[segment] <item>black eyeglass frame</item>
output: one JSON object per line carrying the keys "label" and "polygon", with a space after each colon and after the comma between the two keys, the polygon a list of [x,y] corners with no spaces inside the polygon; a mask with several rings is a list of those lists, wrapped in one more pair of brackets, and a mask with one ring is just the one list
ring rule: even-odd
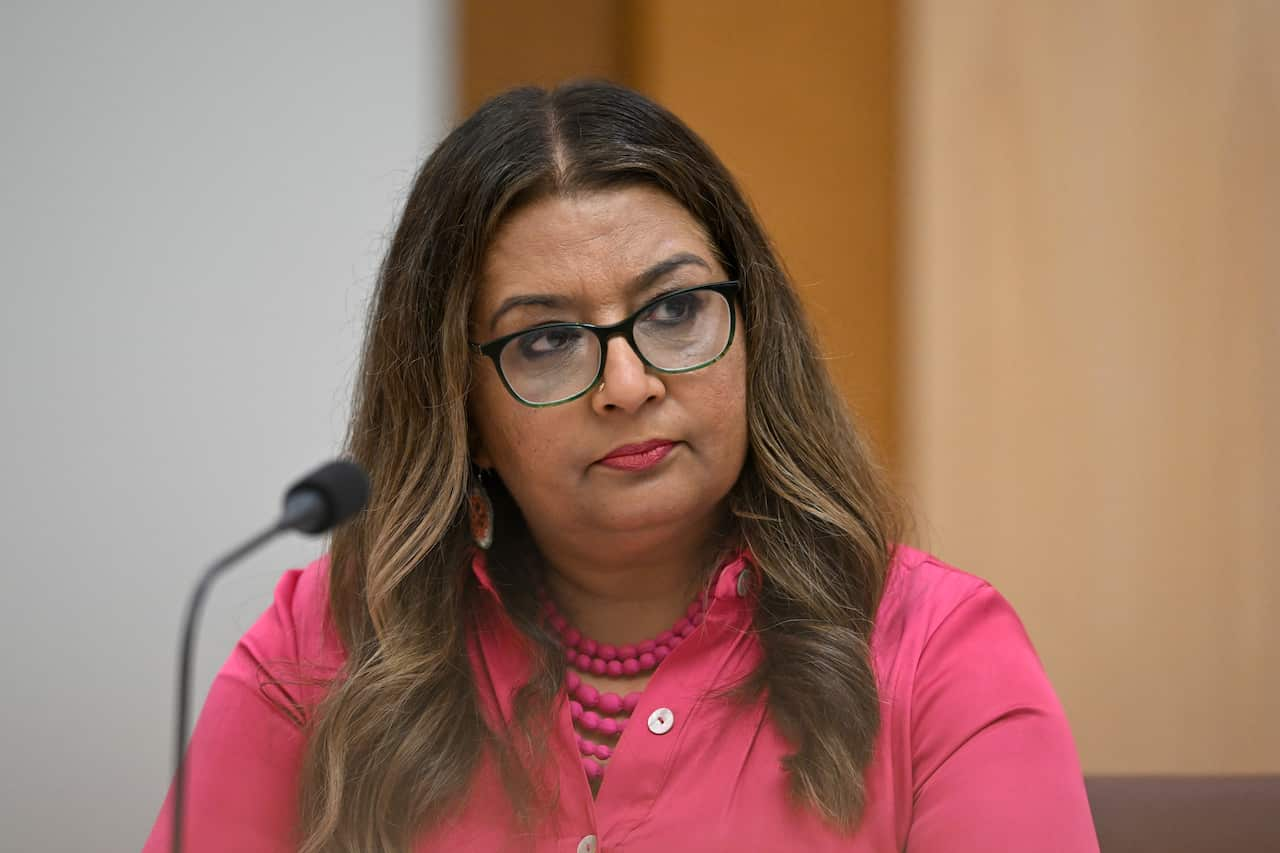
{"label": "black eyeglass frame", "polygon": [[[735,338],[736,322],[735,298],[742,286],[738,280],[699,285],[666,293],[648,302],[622,321],[606,326],[578,323],[556,322],[535,326],[506,335],[483,344],[469,342],[472,351],[490,358],[507,392],[519,402],[530,407],[541,408],[568,403],[589,393],[603,375],[609,341],[620,335],[626,338],[632,350],[647,367],[667,375],[692,372],[709,366],[720,360],[729,351]],[[595,335],[599,342],[599,365],[594,378],[579,392],[571,396],[550,402],[533,402],[524,398],[513,389],[502,368],[500,359],[503,348],[512,340],[532,332],[560,328],[584,329]],[[661,302],[678,296],[709,289],[723,297],[728,304],[730,313],[729,335],[726,344],[714,358],[687,368],[665,369],[650,362],[642,352],[634,337],[634,326],[640,316]]]}

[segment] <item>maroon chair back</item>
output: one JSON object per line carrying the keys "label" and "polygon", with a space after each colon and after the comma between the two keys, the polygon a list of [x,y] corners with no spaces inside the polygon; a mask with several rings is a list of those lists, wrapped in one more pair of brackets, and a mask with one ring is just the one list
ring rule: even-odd
{"label": "maroon chair back", "polygon": [[1102,853],[1217,853],[1255,851],[1280,851],[1280,775],[1219,777],[1187,776],[1091,776],[1085,780]]}

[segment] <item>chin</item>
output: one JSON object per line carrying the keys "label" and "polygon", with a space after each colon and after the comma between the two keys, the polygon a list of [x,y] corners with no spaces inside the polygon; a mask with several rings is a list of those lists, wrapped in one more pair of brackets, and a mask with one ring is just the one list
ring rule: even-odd
{"label": "chin", "polygon": [[583,516],[594,529],[621,534],[645,532],[677,527],[703,517],[710,511],[712,504],[699,501],[689,501],[671,502],[626,500],[597,504],[584,511]]}
{"label": "chin", "polygon": [[703,523],[721,507],[733,483],[731,483],[723,488],[708,488],[706,483],[699,489],[682,488],[649,490],[643,493],[613,495],[589,502],[580,509],[580,517],[595,530],[620,534],[666,531],[674,532],[687,525]]}

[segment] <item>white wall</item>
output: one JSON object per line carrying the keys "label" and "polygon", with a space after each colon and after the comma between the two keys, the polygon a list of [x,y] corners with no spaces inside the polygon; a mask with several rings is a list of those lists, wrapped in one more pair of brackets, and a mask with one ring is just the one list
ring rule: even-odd
{"label": "white wall", "polygon": [[[194,578],[216,555],[272,518],[286,483],[340,448],[366,300],[379,257],[419,157],[442,136],[451,109],[453,11],[450,3],[163,3],[6,3],[0,15],[0,271],[4,283],[0,309],[0,526],[5,580],[0,601],[0,658],[3,668],[0,846],[7,850],[128,850],[140,847],[160,805],[170,774],[175,652],[181,608]],[[317,556],[321,542],[293,540],[267,548],[215,587],[200,640],[197,702],[237,638],[266,606],[279,572]]]}

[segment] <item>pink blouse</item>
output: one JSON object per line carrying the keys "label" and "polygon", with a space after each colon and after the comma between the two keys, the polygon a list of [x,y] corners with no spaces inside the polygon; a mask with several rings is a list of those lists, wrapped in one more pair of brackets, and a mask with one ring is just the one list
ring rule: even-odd
{"label": "pink blouse", "polygon": [[[587,853],[633,851],[895,851],[955,853],[1003,851],[1071,853],[1098,850],[1078,759],[1063,711],[1016,613],[989,584],[904,546],[892,566],[871,641],[881,695],[882,723],[866,778],[869,801],[856,832],[844,835],[789,799],[780,759],[791,750],[761,705],[742,710],[703,695],[746,674],[760,660],[761,648],[750,630],[751,610],[751,564],[741,557],[720,568],[703,624],[658,666],[616,748],[596,797],[592,797],[579,757],[567,703],[562,696],[551,746],[561,788],[556,810],[525,836],[514,829],[498,773],[491,762],[481,761],[466,801],[451,820],[422,834],[415,852],[455,850]],[[286,573],[277,587],[274,603],[246,634],[214,681],[190,743],[186,842],[189,851],[291,851],[297,848],[295,793],[304,742],[296,710],[318,702],[320,687],[272,686],[271,673],[302,664],[333,673],[344,659],[339,641],[322,623],[327,603],[326,560]],[[482,699],[491,713],[510,714],[511,693],[527,674],[527,663],[494,593],[483,627],[472,637],[471,660]],[[170,804],[167,799],[143,851],[167,853],[170,843]],[[669,710],[670,726],[647,723],[657,709]],[[493,593],[481,559],[472,566],[483,587]]]}

